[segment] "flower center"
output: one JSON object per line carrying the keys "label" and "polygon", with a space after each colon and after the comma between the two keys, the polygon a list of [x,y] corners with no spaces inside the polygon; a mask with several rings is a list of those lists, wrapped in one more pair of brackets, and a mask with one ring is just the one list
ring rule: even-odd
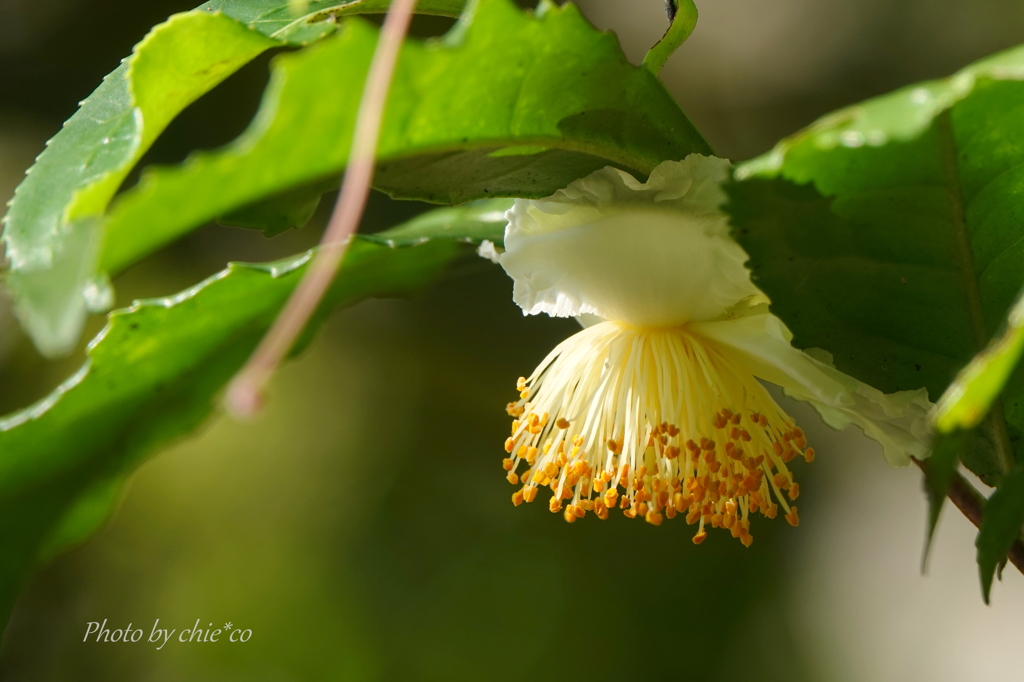
{"label": "flower center", "polygon": [[506,439],[504,467],[512,485],[523,484],[511,497],[514,504],[534,501],[541,485],[552,490],[549,508],[571,522],[591,511],[603,520],[617,504],[628,518],[642,517],[654,525],[680,514],[699,526],[694,542],[699,544],[706,536],[705,525],[727,528],[748,547],[753,541],[748,517],[756,511],[774,519],[781,504],[790,525],[798,525],[797,508],[789,504],[800,492],[786,464],[800,454],[809,463],[815,454],[802,433],[754,377],[729,359],[727,350],[689,332],[685,327],[662,329],[637,328],[606,321],[576,333],[553,350],[529,378],[519,378],[520,399],[506,408],[513,418],[511,438]]}

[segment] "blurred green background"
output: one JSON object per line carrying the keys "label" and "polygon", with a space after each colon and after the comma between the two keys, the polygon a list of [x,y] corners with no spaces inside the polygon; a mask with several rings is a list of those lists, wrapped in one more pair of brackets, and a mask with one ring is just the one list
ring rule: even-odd
{"label": "blurred green background", "polygon": [[[1012,680],[1024,663],[1021,576],[1008,572],[988,608],[981,603],[973,561],[973,528],[947,508],[927,578],[918,574],[925,518],[918,471],[886,468],[876,445],[856,432],[831,433],[806,406],[785,402],[822,455],[802,470],[801,528],[757,521],[749,551],[722,532],[695,548],[692,529],[677,521],[656,528],[616,516],[569,525],[536,505],[514,509],[500,463],[514,383],[576,326],[570,321],[523,317],[511,301],[509,279],[482,260],[413,301],[371,301],[336,315],[307,352],[278,376],[262,419],[241,425],[222,417],[141,467],[113,520],[91,543],[55,561],[29,584],[17,608],[0,655],[0,680],[170,681],[639,679],[732,680],[755,675],[762,681]],[[663,71],[666,84],[722,156],[747,159],[827,111],[923,78],[942,76],[981,56],[1024,41],[1024,4],[1017,0],[703,0],[698,30]],[[150,26],[190,4],[165,0],[0,0],[0,197],[7,198],[43,143]],[[209,226],[130,270],[117,281],[119,302],[178,291],[219,270],[227,260],[269,260],[315,244],[326,215],[322,210],[310,226],[271,240],[244,230]],[[151,151],[144,163],[177,163],[191,150],[225,144],[247,125],[266,81],[268,58],[260,58],[186,111]],[[81,363],[82,352],[55,364],[42,361],[17,329],[4,302],[0,302],[0,412],[7,413],[40,398]],[[666,28],[661,0],[584,0],[579,4],[597,26],[614,30],[635,62]],[[254,631],[247,643],[137,644],[82,642],[88,621],[150,629],[157,617],[165,628],[232,624]],[[385,229],[424,208],[374,196],[363,229]],[[417,34],[438,34],[449,25],[443,20],[417,20]]]}

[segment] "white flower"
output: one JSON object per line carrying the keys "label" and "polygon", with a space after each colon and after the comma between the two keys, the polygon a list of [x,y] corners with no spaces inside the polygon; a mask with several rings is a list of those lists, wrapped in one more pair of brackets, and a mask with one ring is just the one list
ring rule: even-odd
{"label": "white flower", "polygon": [[663,162],[644,184],[622,171],[606,167],[543,200],[517,200],[507,214],[505,250],[498,261],[514,281],[514,299],[526,313],[579,318],[586,328],[555,348],[530,376],[519,380],[520,399],[507,407],[514,420],[504,465],[513,484],[523,483],[512,502],[533,501],[540,485],[552,488],[550,507],[572,521],[591,510],[603,519],[617,502],[628,517],[642,516],[655,525],[684,511],[689,522],[700,524],[694,542],[703,541],[705,525],[725,527],[749,546],[749,514],[758,510],[772,518],[781,504],[791,525],[798,524],[797,508],[789,503],[800,493],[787,463],[799,455],[809,462],[815,457],[802,432],[769,395],[757,378],[779,385],[789,396],[812,403],[827,424],[838,429],[854,423],[882,445],[886,460],[899,467],[927,455],[929,401],[925,389],[887,395],[834,369],[825,352],[808,353],[792,348],[790,331],[769,310],[769,300],[751,281],[744,250],[730,237],[727,217],[720,209],[730,165],[723,159],[693,155],[680,162]]}

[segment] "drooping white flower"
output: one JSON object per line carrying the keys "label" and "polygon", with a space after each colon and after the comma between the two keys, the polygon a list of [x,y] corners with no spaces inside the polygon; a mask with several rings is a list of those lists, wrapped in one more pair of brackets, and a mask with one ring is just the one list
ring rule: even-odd
{"label": "drooping white flower", "polygon": [[663,162],[643,184],[625,172],[606,167],[543,200],[517,200],[506,216],[505,251],[497,259],[514,281],[513,299],[526,313],[579,318],[585,328],[556,347],[529,377],[519,379],[520,399],[507,407],[514,420],[504,463],[510,482],[523,485],[513,496],[514,504],[533,501],[542,485],[551,488],[550,509],[573,521],[591,511],[603,519],[614,505],[655,524],[681,513],[699,526],[694,542],[704,540],[706,525],[726,527],[747,546],[751,543],[749,516],[757,511],[774,518],[781,504],[788,522],[796,526],[799,488],[788,465],[798,455],[809,462],[816,456],[801,431],[757,379],[780,385],[788,395],[811,403],[831,427],[856,424],[880,444],[889,463],[899,466],[926,455],[928,401],[925,389],[886,395],[834,369],[823,352],[813,355],[791,347],[791,332],[769,310],[769,300],[751,281],[744,250],[730,237],[727,217],[721,210],[729,164],[723,159],[693,155],[680,162]]}

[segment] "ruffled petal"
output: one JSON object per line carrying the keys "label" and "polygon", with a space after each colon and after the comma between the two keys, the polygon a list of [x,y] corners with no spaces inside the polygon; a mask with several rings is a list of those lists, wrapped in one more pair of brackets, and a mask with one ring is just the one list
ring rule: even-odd
{"label": "ruffled petal", "polygon": [[911,457],[922,459],[929,455],[930,424],[929,417],[934,406],[928,399],[926,388],[886,394],[843,373],[832,366],[827,352],[814,351],[821,359],[791,346],[791,333],[778,318],[770,314],[756,314],[734,319],[690,324],[688,329],[714,342],[755,376],[780,386],[791,397],[810,403],[830,427],[841,429],[855,423],[870,437],[881,444],[885,458],[893,466],[908,466]]}
{"label": "ruffled petal", "polygon": [[543,200],[517,200],[509,213],[501,264],[514,281],[513,298],[527,314],[544,313],[559,317],[591,314],[640,326],[670,326],[722,317],[736,302],[758,294],[744,265],[747,255],[729,235],[727,217],[718,209],[725,197],[720,185],[729,172],[729,163],[722,159],[691,154],[684,162],[666,162],[657,167],[643,184],[625,172],[606,167]]}

